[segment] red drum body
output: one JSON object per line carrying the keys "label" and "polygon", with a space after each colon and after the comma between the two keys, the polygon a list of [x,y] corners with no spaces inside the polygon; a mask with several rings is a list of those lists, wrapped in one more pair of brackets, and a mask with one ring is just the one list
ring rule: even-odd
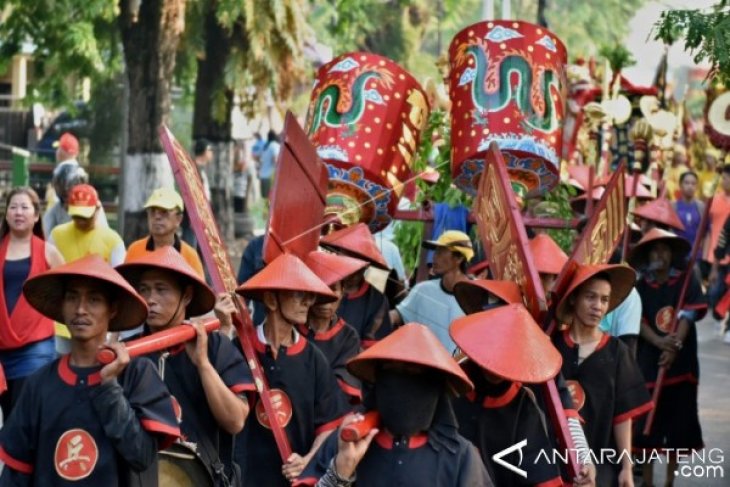
{"label": "red drum body", "polygon": [[380,230],[389,223],[405,184],[413,177],[411,166],[419,141],[421,132],[428,120],[429,108],[425,92],[416,80],[406,71],[388,58],[368,53],[345,53],[320,68],[312,93],[307,118],[307,132],[319,155],[327,163],[329,178],[326,214],[336,214],[345,225],[361,222],[368,224],[372,231]]}
{"label": "red drum body", "polygon": [[513,188],[517,197],[528,198],[545,194],[558,183],[567,85],[566,74],[567,52],[562,42],[552,33],[543,27],[521,21],[489,21],[475,24],[459,32],[452,41],[449,51],[450,68],[449,87],[451,100],[452,174],[455,184],[467,193],[475,195],[484,165],[484,155],[491,142],[496,142],[503,154]]}

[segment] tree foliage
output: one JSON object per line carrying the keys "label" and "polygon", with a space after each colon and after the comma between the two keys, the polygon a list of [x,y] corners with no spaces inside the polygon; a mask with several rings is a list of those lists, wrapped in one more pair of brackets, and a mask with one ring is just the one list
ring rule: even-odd
{"label": "tree foliage", "polygon": [[696,63],[709,62],[712,66],[711,75],[715,75],[718,80],[726,84],[730,83],[730,0],[720,0],[715,6],[707,10],[670,10],[663,12],[653,32],[656,40],[661,40],[668,44],[672,44],[683,37],[685,49],[692,52]]}
{"label": "tree foliage", "polygon": [[77,98],[76,87],[71,81],[89,77],[93,80],[108,80],[116,75],[121,67],[121,51],[118,41],[118,34],[115,23],[118,10],[115,0],[86,0],[82,2],[74,0],[0,0],[0,12],[4,12],[4,19],[0,13],[0,67],[5,67],[15,54],[25,51],[32,51],[33,65],[30,101],[42,101],[53,106],[68,105]]}

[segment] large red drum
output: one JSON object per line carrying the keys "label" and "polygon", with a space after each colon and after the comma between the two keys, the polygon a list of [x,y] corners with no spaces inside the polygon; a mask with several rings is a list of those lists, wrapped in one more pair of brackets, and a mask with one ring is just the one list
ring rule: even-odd
{"label": "large red drum", "polygon": [[490,143],[496,141],[503,154],[514,190],[519,197],[528,198],[546,193],[558,183],[562,140],[562,127],[567,86],[566,73],[567,54],[563,43],[549,30],[533,24],[517,21],[495,21],[479,22],[459,32],[452,41],[449,51],[450,66],[449,85],[451,101],[452,175],[457,186],[471,195],[476,194],[479,178],[484,166],[484,155]]}
{"label": "large red drum", "polygon": [[413,176],[411,166],[419,141],[421,132],[428,120],[429,108],[425,92],[413,76],[388,58],[369,53],[354,52],[341,55],[320,68],[312,93],[307,118],[307,131],[320,156],[328,165],[329,183],[326,213],[337,214],[345,225],[363,221],[374,231],[384,228],[390,221],[404,186]]}

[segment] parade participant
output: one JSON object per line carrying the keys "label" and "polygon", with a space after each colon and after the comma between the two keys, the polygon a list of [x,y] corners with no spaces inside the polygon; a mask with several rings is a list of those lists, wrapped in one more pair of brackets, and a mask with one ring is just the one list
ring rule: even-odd
{"label": "parade participant", "polygon": [[714,311],[716,305],[727,290],[725,281],[730,269],[730,256],[726,255],[720,261],[715,258],[715,251],[720,245],[720,235],[724,226],[730,215],[730,164],[723,166],[720,183],[721,191],[717,191],[713,198],[709,212],[710,226],[709,243],[705,246],[704,259],[711,267],[708,279],[709,283],[708,295],[709,305],[713,311],[714,317],[718,320],[722,320],[726,317],[717,315]]}
{"label": "parade participant", "polygon": [[237,292],[245,297],[260,300],[266,307],[266,317],[263,323],[257,326],[252,341],[262,368],[265,373],[277,413],[277,418],[288,436],[293,454],[282,464],[268,418],[260,401],[254,405],[255,413],[249,416],[244,432],[247,446],[243,461],[244,485],[254,487],[265,486],[270,487],[287,486],[298,476],[322,443],[339,424],[346,411],[344,396],[340,391],[334,374],[322,352],[299,334],[296,327],[306,322],[309,309],[318,297],[321,302],[334,301],[336,297],[324,283],[297,257],[285,253],[276,258],[262,270],[238,288]]}
{"label": "parade participant", "polygon": [[636,218],[642,233],[646,233],[653,228],[658,228],[674,232],[683,232],[685,228],[677,213],[669,200],[661,197],[640,206],[631,212]]}
{"label": "parade participant", "polygon": [[714,182],[717,175],[718,162],[722,156],[719,150],[708,145],[703,156],[703,162],[702,166],[696,168],[699,181],[699,195],[701,199],[705,201],[715,194],[715,187]]}
{"label": "parade participant", "polygon": [[555,280],[562,270],[565,265],[568,261],[568,256],[548,234],[543,233],[537,235],[529,241],[529,247],[531,255],[545,292],[548,293],[552,288]]}
{"label": "parade participant", "polygon": [[301,334],[322,351],[335,374],[339,386],[348,397],[351,402],[360,402],[362,398],[361,382],[346,370],[346,362],[360,352],[360,339],[358,333],[343,319],[337,316],[337,310],[343,296],[343,280],[367,266],[367,262],[357,259],[313,250],[308,256],[305,262],[310,269],[326,284],[338,300],[324,303],[316,302],[310,307],[306,324],[297,327]]}
{"label": "parade participant", "polygon": [[[78,184],[85,184],[89,182],[89,177],[85,170],[80,166],[77,160],[79,152],[79,142],[73,134],[65,132],[53,146],[57,146],[56,157],[57,164],[52,173],[51,188],[46,193],[46,200],[48,204],[48,208],[42,218],[42,224],[45,235],[48,236],[55,227],[61,224],[69,222],[71,218],[67,211],[67,200],[68,194],[72,187]],[[102,207],[97,215],[97,223],[101,226],[108,227],[108,223]]]}
{"label": "parade participant", "polygon": [[405,322],[419,322],[429,327],[448,351],[453,353],[455,345],[448,333],[448,328],[451,322],[464,314],[453,294],[454,287],[457,283],[468,279],[466,268],[474,253],[470,239],[465,233],[453,230],[445,231],[436,241],[423,241],[423,247],[435,250],[431,272],[439,278],[422,282],[413,287],[406,298],[390,314],[391,322],[396,326]]}
{"label": "parade participant", "polygon": [[466,315],[471,314],[507,304],[514,304],[523,302],[521,291],[516,283],[512,281],[508,281],[481,279],[459,281],[454,287],[453,293],[455,298]]}
{"label": "parade participant", "polygon": [[673,202],[673,206],[685,229],[677,232],[680,237],[684,238],[690,243],[695,241],[695,237],[699,229],[700,221],[705,209],[705,203],[696,198],[698,179],[697,174],[693,171],[686,171],[680,177],[680,187],[681,189],[680,198]]}
{"label": "parade participant", "polygon": [[[361,270],[343,281],[343,285],[345,294],[338,310],[338,314],[359,333],[364,348],[370,346],[380,339],[388,335],[392,329],[391,321],[388,312],[388,302],[385,295],[369,284],[364,278],[365,270]],[[358,223],[351,226],[331,233],[323,237],[320,242],[322,246],[341,254],[364,260],[379,269],[389,271],[387,264],[377,247],[370,231],[365,223]]]}
{"label": "parade participant", "polygon": [[[329,438],[305,473],[295,485],[315,485],[322,487],[355,485],[362,487],[389,485],[446,487],[469,486],[490,487],[493,483],[475,447],[459,434],[450,399],[455,394],[464,394],[472,391],[473,385],[433,333],[423,324],[409,323],[349,361],[348,368],[354,375],[373,385],[372,409],[379,412],[380,426],[358,442],[344,442],[338,434]],[[344,426],[359,418],[347,418]]]}
{"label": "parade participant", "polygon": [[[476,446],[484,463],[493,475],[496,485],[502,487],[531,485],[545,487],[563,485],[557,465],[546,458],[541,460],[538,456],[541,451],[550,451],[553,445],[548,437],[543,413],[538,405],[533,392],[522,383],[543,383],[555,377],[560,370],[562,360],[559,353],[522,304],[508,304],[460,318],[451,323],[450,333],[454,341],[467,358],[460,364],[475,386],[475,391],[454,400],[454,407],[461,434]],[[526,479],[495,463],[492,456],[526,438],[526,447],[507,456],[504,461],[527,470]]]}
{"label": "parade participant", "polygon": [[666,192],[669,199],[676,200],[680,198],[680,175],[688,171],[689,171],[687,150],[682,144],[675,144],[673,148],[673,155],[671,163],[671,166],[665,169],[664,179],[666,187]]}
{"label": "parade participant", "polygon": [[183,219],[184,205],[182,198],[174,189],[162,187],[155,190],[149,198],[144,206],[147,213],[149,236],[138,240],[128,246],[125,263],[162,246],[171,246],[180,253],[188,264],[197,272],[199,276],[204,277],[203,265],[195,249],[180,239],[177,233],[180,228]]}
{"label": "parade participant", "polygon": [[102,367],[95,358],[109,331],[118,331],[137,326],[147,316],[147,308],[143,300],[120,275],[98,256],[87,256],[77,261],[60,266],[31,278],[26,282],[23,292],[30,305],[50,319],[67,323],[71,333],[71,352],[44,367],[27,379],[13,412],[0,431],[0,459],[6,464],[0,482],[1,486],[64,485],[83,480],[83,485],[114,486],[155,485],[140,474],[154,463],[158,449],[164,448],[180,435],[170,395],[148,358],[130,359],[123,344],[116,343],[109,345],[116,352],[116,360]]}
{"label": "parade participant", "polygon": [[4,418],[8,417],[19,394],[24,380],[38,369],[56,358],[53,321],[39,313],[30,306],[22,294],[22,287],[27,279],[64,263],[63,258],[55,247],[44,242],[40,219],[40,200],[34,190],[27,186],[11,189],[6,198],[5,205],[6,211],[0,227],[0,365],[4,370],[8,390],[0,396],[0,404]]}
{"label": "parade participant", "polygon": [[[195,324],[197,340],[148,356],[157,366],[159,373],[181,409],[181,430],[186,440],[197,445],[197,451],[217,485],[238,485],[240,476],[233,462],[233,436],[241,431],[249,412],[249,402],[243,394],[255,390],[251,374],[241,355],[226,336],[220,333],[207,334],[201,324]],[[164,246],[121,265],[117,269],[137,290],[147,303],[150,311],[145,323],[145,335],[183,325],[186,317],[203,315],[212,310],[216,302],[216,296],[198,273],[189,266],[181,255],[172,246]],[[230,325],[230,316],[216,310],[223,329]]]}
{"label": "parade participant", "polygon": [[558,304],[556,313],[559,319],[569,326],[554,336],[554,344],[563,357],[562,373],[566,380],[578,412],[585,422],[584,427],[588,444],[593,452],[599,452],[603,449],[611,449],[618,454],[611,461],[599,458],[597,465],[597,486],[633,486],[631,455],[631,429],[632,419],[649,411],[652,404],[636,362],[623,342],[600,331],[599,324],[605,314],[616,307],[629,293],[634,283],[635,273],[630,267],[622,265],[581,265],[577,269],[565,294]]}
{"label": "parade participant", "polygon": [[[643,303],[643,312],[640,338],[638,344],[637,359],[647,386],[650,390],[654,389],[660,366],[668,367],[656,408],[651,434],[647,436],[643,435],[644,421],[637,422],[634,432],[634,447],[639,450],[660,452],[666,448],[703,449],[703,444],[697,402],[699,371],[695,322],[703,317],[706,305],[701,286],[692,272],[685,299],[678,316],[678,327],[674,333],[670,326],[687,271],[683,270],[685,259],[690,250],[690,244],[685,240],[663,230],[655,229],[645,235],[632,251],[628,262],[642,273],[637,288]],[[667,486],[672,484],[677,463],[676,456],[670,456],[667,468]],[[643,473],[646,485],[653,485],[653,468],[651,463],[645,463]]]}
{"label": "parade participant", "polygon": [[97,224],[96,216],[101,205],[96,190],[89,184],[78,184],[71,189],[68,199],[68,213],[71,217],[72,221],[58,226],[50,233],[49,242],[56,246],[64,258],[66,262],[71,262],[90,254],[96,254],[113,266],[120,264],[124,261],[126,253],[124,243],[118,233],[111,229]]}

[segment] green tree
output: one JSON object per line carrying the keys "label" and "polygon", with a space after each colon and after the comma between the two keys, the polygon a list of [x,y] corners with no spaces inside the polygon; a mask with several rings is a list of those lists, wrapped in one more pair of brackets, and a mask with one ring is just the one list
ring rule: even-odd
{"label": "green tree", "polygon": [[727,85],[730,81],[730,0],[720,0],[715,6],[707,10],[669,10],[662,13],[661,17],[654,30],[655,39],[661,40],[668,44],[672,44],[683,37],[685,49],[693,53],[695,62],[700,63],[707,61],[712,65],[711,74]]}

